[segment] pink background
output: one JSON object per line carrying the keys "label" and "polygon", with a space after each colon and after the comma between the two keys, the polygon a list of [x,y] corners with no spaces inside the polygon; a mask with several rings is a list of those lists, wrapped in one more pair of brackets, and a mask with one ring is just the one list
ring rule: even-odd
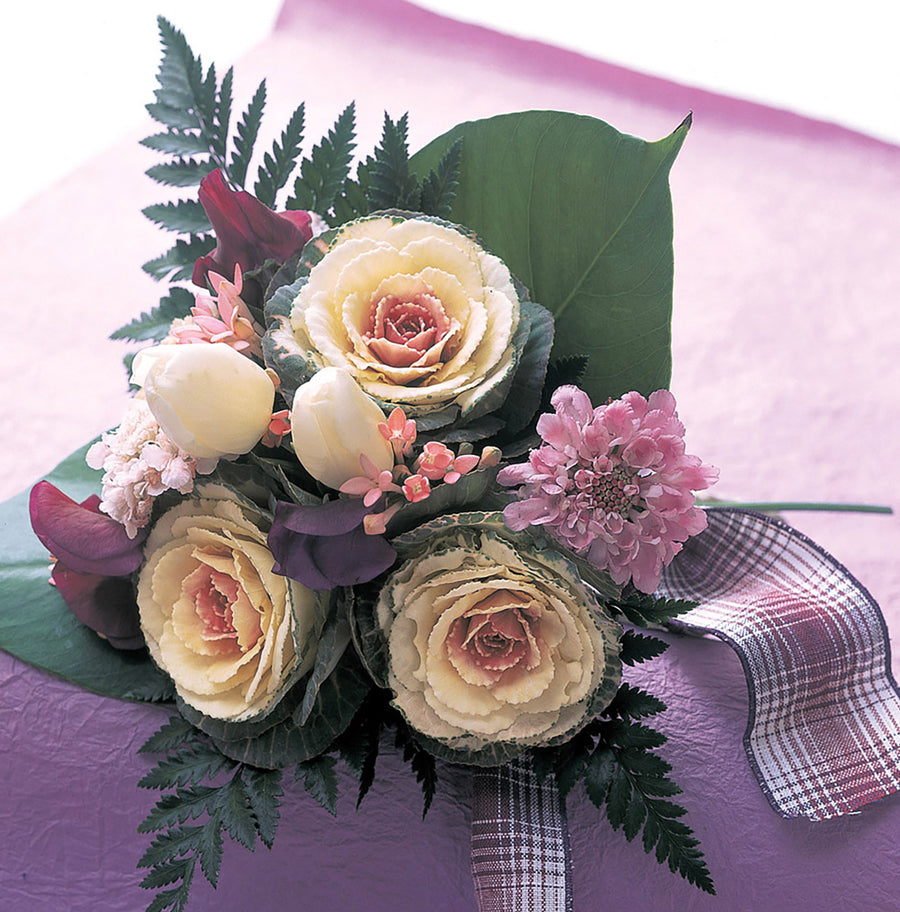
{"label": "pink background", "polygon": [[[307,136],[319,137],[351,99],[357,102],[360,150],[376,143],[385,109],[394,117],[409,110],[413,150],[459,121],[534,107],[589,113],[648,140],[663,137],[692,110],[695,122],[672,173],[676,254],[673,382],[691,450],[722,469],[719,497],[898,504],[898,302],[900,298],[900,149],[843,129],[654,79],[552,48],[446,20],[397,0],[287,0],[274,34],[237,65],[239,109],[264,75],[269,82],[269,139],[300,100],[307,101]],[[742,755],[747,691],[735,656],[718,642],[678,640],[666,656],[636,676],[670,702],[661,724],[672,737],[665,749],[718,886],[719,900],[704,897],[615,834],[585,798],[570,800],[577,912],[626,906],[636,911],[898,909],[900,798],[890,798],[854,816],[822,824],[781,820],[770,810]],[[139,269],[170,242],[139,213],[162,194],[142,173],[155,159],[135,141],[153,130],[149,122],[133,140],[111,149],[0,224],[0,262],[4,278],[0,414],[0,498],[18,492],[95,434],[118,423],[126,398],[122,348],[104,337],[157,302],[161,291]],[[154,799],[134,786],[148,763],[133,752],[165,716],[160,710],[93,697],[0,654],[0,908],[26,912],[47,908],[136,910],[151,897],[138,889],[134,864],[149,840],[133,833]],[[436,805],[423,825],[416,790],[386,747],[380,780],[358,815],[348,793],[337,824],[297,788],[291,788],[274,852],[229,851],[218,895],[198,883],[191,909],[239,912],[249,908],[466,910],[475,903],[468,871],[469,776],[445,767]],[[871,590],[893,631],[900,631],[900,520],[882,516],[791,514],[789,520],[829,550]],[[203,36],[187,36],[201,53]]]}

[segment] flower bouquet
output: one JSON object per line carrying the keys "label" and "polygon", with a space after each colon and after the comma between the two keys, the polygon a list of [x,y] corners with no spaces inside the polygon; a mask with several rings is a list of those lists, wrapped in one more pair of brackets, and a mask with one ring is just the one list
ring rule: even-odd
{"label": "flower bouquet", "polygon": [[666,739],[646,721],[666,708],[655,695],[623,681],[623,668],[658,657],[668,644],[645,630],[677,623],[700,602],[663,575],[712,517],[694,501],[718,474],[687,451],[669,383],[673,228],[667,176],[690,126],[689,118],[660,142],[644,143],[594,119],[556,112],[524,112],[461,125],[409,156],[406,118],[385,117],[380,144],[354,167],[355,111],[351,104],[304,158],[302,104],[259,165],[251,194],[248,180],[266,99],[262,84],[232,130],[232,75],[204,69],[179,32],[160,18],[163,57],[152,115],[164,129],[143,142],[168,158],[147,173],[158,182],[200,193],[145,209],[147,217],[183,237],[144,269],[170,284],[161,302],[113,335],[145,346],[125,359],[135,394],[119,426],[69,459],[55,476],[74,480],[68,494],[46,480],[33,487],[30,504],[33,530],[54,557],[52,580],[62,601],[83,624],[44,665],[88,687],[134,699],[172,702],[174,716],[142,749],[164,755],[140,784],[164,792],[140,827],[153,838],[141,862],[153,910],[184,909],[196,870],[216,884],[225,833],[246,846],[274,843],[283,770],[290,769],[319,803],[335,812],[338,762],[356,773],[360,801],[376,783],[378,747],[390,735],[422,788],[425,812],[439,786],[440,762],[520,770],[566,794],[581,787],[612,824],[703,891],[715,888],[659,749]]}

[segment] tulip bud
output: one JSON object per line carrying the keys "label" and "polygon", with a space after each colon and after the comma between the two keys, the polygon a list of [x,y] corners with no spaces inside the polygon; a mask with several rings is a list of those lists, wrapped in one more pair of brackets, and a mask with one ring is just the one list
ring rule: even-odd
{"label": "tulip bud", "polygon": [[320,370],[295,393],[291,416],[292,440],[297,457],[310,474],[329,487],[337,490],[349,479],[364,474],[359,458],[365,454],[380,471],[391,470],[394,464],[392,447],[380,432],[377,426],[386,419],[380,408],[362,390],[348,372],[328,366]]}
{"label": "tulip bud", "polygon": [[275,391],[272,381],[261,367],[226,344],[213,343],[162,345],[140,351],[133,363],[133,382],[143,387],[147,403],[154,417],[167,436],[186,453],[198,458],[215,458],[246,453],[263,437],[271,418]]}

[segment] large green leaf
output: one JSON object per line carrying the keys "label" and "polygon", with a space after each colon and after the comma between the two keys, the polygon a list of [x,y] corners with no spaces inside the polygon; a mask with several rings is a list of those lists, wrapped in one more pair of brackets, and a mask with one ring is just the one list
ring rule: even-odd
{"label": "large green leaf", "polygon": [[[49,584],[49,555],[31,531],[27,491],[0,505],[0,648],[34,665],[97,693],[126,699],[145,700],[170,699],[173,695],[168,679],[157,670],[144,650],[126,651],[116,650],[73,616],[56,589]],[[84,464],[86,446],[66,458],[46,478],[75,500],[81,501],[99,490],[99,474]]]}
{"label": "large green leaf", "polygon": [[581,384],[596,404],[634,389],[646,394],[669,383],[671,370],[670,331],[673,265],[671,202],[667,176],[691,123],[689,117],[669,136],[653,144],[621,133],[595,118],[560,112],[530,111],[461,124],[428,145],[410,160],[419,176],[429,171],[456,140],[464,141],[459,186],[450,219],[475,231],[489,249],[504,260],[515,275],[530,289],[532,299],[548,308],[557,317],[553,356],[588,354],[589,363]]}

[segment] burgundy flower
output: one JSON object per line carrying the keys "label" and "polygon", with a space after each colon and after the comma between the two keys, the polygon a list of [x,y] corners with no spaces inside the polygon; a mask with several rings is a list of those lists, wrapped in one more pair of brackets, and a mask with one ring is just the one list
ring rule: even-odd
{"label": "burgundy flower", "polygon": [[123,525],[99,511],[100,497],[93,495],[79,505],[47,481],[40,481],[33,487],[30,498],[30,518],[35,535],[57,560],[52,570],[51,579],[74,615],[117,648],[130,649],[143,647],[134,590],[130,577],[142,561],[142,544],[147,530],[140,530],[136,538],[130,539]]}
{"label": "burgundy flower", "polygon": [[327,590],[341,586],[351,586],[371,580],[390,567],[396,559],[396,551],[381,535],[367,535],[362,523],[369,510],[361,500],[353,499],[308,506],[280,502],[276,504],[274,521],[268,536],[268,546],[275,558],[275,572],[298,581],[313,590]]}
{"label": "burgundy flower", "polygon": [[195,285],[207,288],[207,274],[211,270],[230,280],[234,279],[236,263],[245,272],[258,268],[271,258],[283,262],[300,251],[312,235],[311,215],[308,211],[297,210],[276,213],[245,191],[234,191],[227,185],[220,169],[216,169],[200,181],[199,198],[216,235],[217,245],[212,253],[199,258],[195,264],[192,280]]}
{"label": "burgundy flower", "polygon": [[638,589],[651,593],[658,586],[662,570],[681,549],[684,541],[706,528],[706,514],[696,506],[693,492],[707,488],[718,478],[718,471],[685,452],[684,429],[676,414],[674,397],[666,390],[655,391],[648,400],[636,392],[594,409],[586,393],[574,386],[562,386],[552,395],[553,414],[543,414],[536,425],[544,445],[531,451],[528,462],[504,468],[497,477],[501,485],[520,485],[518,500],[504,509],[505,525],[517,532],[531,525],[543,525],[552,535],[600,569],[606,570],[619,585],[632,579]]}

